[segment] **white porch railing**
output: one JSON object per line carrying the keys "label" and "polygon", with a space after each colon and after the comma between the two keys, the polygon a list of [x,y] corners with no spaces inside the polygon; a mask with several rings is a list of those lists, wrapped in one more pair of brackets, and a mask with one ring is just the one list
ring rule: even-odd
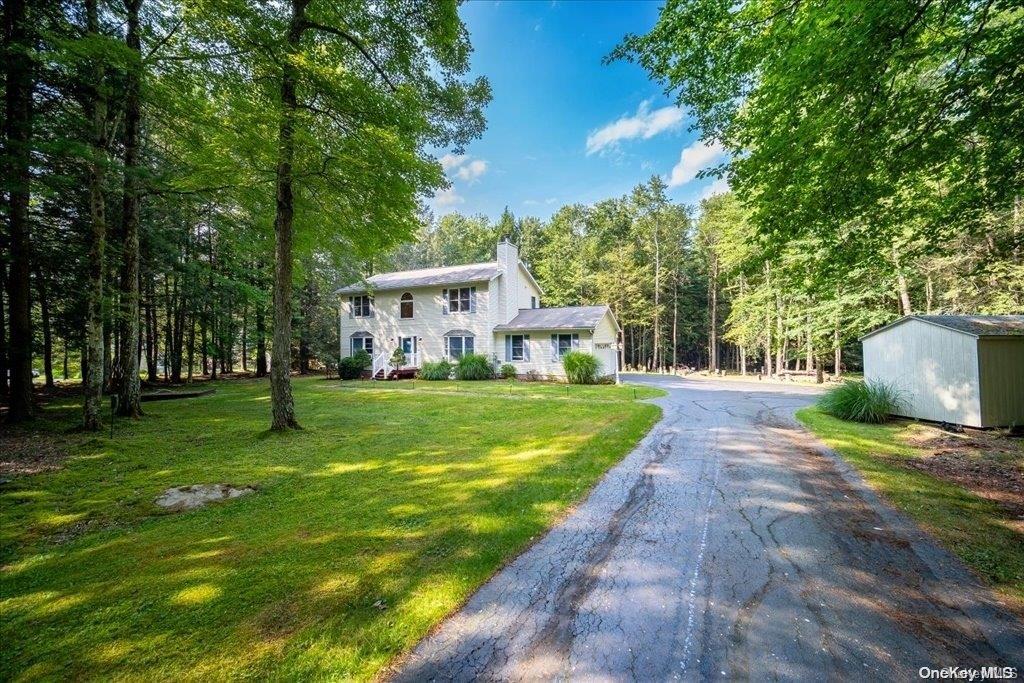
{"label": "white porch railing", "polygon": [[[390,361],[391,356],[388,352],[384,351],[374,357],[371,370],[371,378],[376,379],[378,373],[383,369],[385,377],[392,367]],[[400,366],[400,369],[406,369],[419,368],[419,352],[414,352],[406,354],[406,362]]]}
{"label": "white porch railing", "polygon": [[383,351],[373,358],[371,379],[376,379],[378,372],[384,369],[386,375],[386,369],[388,365],[388,356],[387,352]]}

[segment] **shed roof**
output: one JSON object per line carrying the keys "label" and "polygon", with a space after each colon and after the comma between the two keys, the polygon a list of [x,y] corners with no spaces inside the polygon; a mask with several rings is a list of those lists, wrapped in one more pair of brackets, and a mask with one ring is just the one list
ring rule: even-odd
{"label": "shed roof", "polygon": [[861,337],[862,340],[907,321],[912,319],[946,328],[961,333],[976,337],[1024,336],[1024,315],[910,315],[875,330]]}
{"label": "shed roof", "polygon": [[442,267],[428,268],[377,274],[358,282],[337,289],[335,294],[357,294],[369,291],[385,291],[430,286],[463,284],[488,281],[501,271],[501,265],[497,261],[491,262]]}
{"label": "shed roof", "polygon": [[494,327],[495,331],[564,329],[569,330],[593,330],[609,310],[607,305],[598,306],[561,307],[549,308],[521,309],[513,319],[507,323]]}

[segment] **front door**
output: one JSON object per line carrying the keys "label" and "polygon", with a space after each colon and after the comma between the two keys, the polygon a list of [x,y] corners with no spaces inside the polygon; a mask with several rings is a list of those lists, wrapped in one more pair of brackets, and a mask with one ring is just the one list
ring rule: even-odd
{"label": "front door", "polygon": [[406,365],[416,366],[416,364],[414,355],[416,351],[416,337],[399,337],[400,346],[406,357]]}

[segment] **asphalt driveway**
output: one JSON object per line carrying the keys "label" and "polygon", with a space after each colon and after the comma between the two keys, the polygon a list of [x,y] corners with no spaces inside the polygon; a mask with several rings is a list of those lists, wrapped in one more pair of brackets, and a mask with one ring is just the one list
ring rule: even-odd
{"label": "asphalt driveway", "polygon": [[994,599],[956,560],[878,500],[843,463],[794,423],[792,412],[814,400],[812,390],[726,381],[690,381],[667,377],[633,377],[668,389],[670,396],[655,401],[664,407],[664,418],[634,451],[612,469],[574,513],[488,582],[455,614],[417,647],[394,677],[399,680],[573,680],[768,679],[798,680],[849,679],[917,680],[919,667],[1024,666],[1024,628],[995,604]]}

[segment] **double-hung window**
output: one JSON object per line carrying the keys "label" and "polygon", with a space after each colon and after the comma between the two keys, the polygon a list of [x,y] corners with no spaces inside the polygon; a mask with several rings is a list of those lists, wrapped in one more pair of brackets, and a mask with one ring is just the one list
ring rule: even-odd
{"label": "double-hung window", "polygon": [[365,333],[355,333],[350,339],[350,354],[354,356],[357,351],[365,351],[372,356],[373,354],[373,338]]}
{"label": "double-hung window", "polygon": [[560,334],[551,334],[551,349],[552,361],[558,362],[567,352],[579,349],[579,335],[575,333],[564,333]]}
{"label": "double-hung window", "polygon": [[450,360],[457,360],[463,356],[474,353],[475,340],[473,336],[469,335],[462,336],[456,335],[445,335],[445,355]]}
{"label": "double-hung window", "polygon": [[359,295],[350,297],[351,315],[356,318],[367,318],[373,316],[372,305],[372,298],[367,295]]}
{"label": "double-hung window", "polygon": [[456,313],[472,313],[476,311],[476,287],[462,287],[443,290],[443,314]]}
{"label": "double-hung window", "polygon": [[518,361],[530,361],[529,346],[529,335],[505,335],[505,358],[507,362]]}

